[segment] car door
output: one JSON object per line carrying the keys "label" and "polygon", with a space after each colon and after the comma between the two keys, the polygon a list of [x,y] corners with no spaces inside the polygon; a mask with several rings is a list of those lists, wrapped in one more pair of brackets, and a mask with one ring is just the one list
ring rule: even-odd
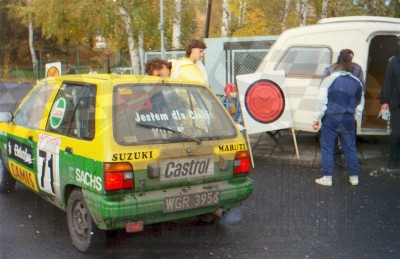
{"label": "car door", "polygon": [[45,116],[48,102],[51,97],[55,87],[56,86],[45,81],[44,82],[36,86],[26,97],[18,108],[14,116],[13,122],[8,126],[10,127],[7,136],[7,145],[8,165],[11,173],[15,179],[37,192],[40,190],[40,182],[37,176],[37,167],[38,153],[36,149],[40,130],[43,126],[43,116]]}
{"label": "car door", "polygon": [[[67,183],[79,185],[84,188],[90,188],[100,191],[102,187],[98,180],[100,176],[95,176],[94,163],[93,159],[89,158],[91,150],[94,149],[92,141],[94,137],[95,126],[94,125],[95,95],[96,85],[79,82],[63,82],[53,102],[47,121],[45,130],[39,136],[38,152],[39,156],[38,167],[38,176],[43,184],[43,190],[57,198],[61,198],[60,194]],[[91,174],[87,178],[79,176]],[[97,181],[92,181],[88,178],[95,179]]]}

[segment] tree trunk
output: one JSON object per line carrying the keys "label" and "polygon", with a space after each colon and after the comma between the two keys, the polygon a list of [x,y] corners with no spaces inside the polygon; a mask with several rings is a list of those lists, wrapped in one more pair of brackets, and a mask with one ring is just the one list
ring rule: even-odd
{"label": "tree trunk", "polygon": [[140,67],[139,63],[140,63],[138,52],[135,47],[135,43],[131,26],[131,18],[126,9],[122,6],[118,9],[120,9],[120,14],[125,26],[126,33],[128,34],[128,43],[131,62],[131,63],[133,74],[140,74]]}
{"label": "tree trunk", "polygon": [[241,2],[240,0],[240,7],[239,5],[240,14],[238,24],[239,28],[242,28],[243,25],[246,17],[247,5],[247,4],[246,0],[242,0]]}
{"label": "tree trunk", "polygon": [[300,2],[300,8],[301,12],[300,13],[301,17],[301,21],[300,26],[305,26],[307,21],[308,11],[308,0],[303,0],[298,2]]}
{"label": "tree trunk", "polygon": [[144,34],[142,30],[141,31],[139,35],[139,47],[140,63],[140,68],[143,75],[145,72],[145,67],[144,62],[145,58],[144,41]]}
{"label": "tree trunk", "polygon": [[222,18],[221,33],[221,37],[228,37],[229,35],[229,27],[230,13],[230,9],[228,4],[228,0],[223,0],[222,7]]}
{"label": "tree trunk", "polygon": [[328,12],[329,0],[323,0],[322,5],[322,9],[321,18],[327,18],[328,16]]}
{"label": "tree trunk", "polygon": [[282,24],[282,32],[286,30],[286,24],[287,18],[289,15],[290,10],[290,6],[291,0],[285,0],[285,7],[283,19]]}
{"label": "tree trunk", "polygon": [[182,4],[182,0],[174,0],[175,8],[175,12],[173,16],[173,20],[172,43],[172,48],[175,49],[180,49],[181,29],[181,20]]}
{"label": "tree trunk", "polygon": [[28,19],[29,19],[28,29],[29,31],[29,45],[32,61],[33,71],[36,77],[37,82],[39,78],[38,73],[38,62],[35,51],[33,40],[34,32],[32,15],[30,12]]}

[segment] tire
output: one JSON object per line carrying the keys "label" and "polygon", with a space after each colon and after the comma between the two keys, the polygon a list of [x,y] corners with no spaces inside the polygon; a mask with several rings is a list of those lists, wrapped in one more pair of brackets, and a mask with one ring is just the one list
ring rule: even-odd
{"label": "tire", "polygon": [[2,154],[0,154],[0,193],[8,193],[12,192],[15,188],[16,182],[14,178],[13,178],[8,170],[5,165],[4,160],[2,156]]}
{"label": "tire", "polygon": [[71,193],[68,200],[67,209],[67,220],[68,228],[71,240],[73,245],[81,252],[91,252],[96,249],[100,247],[103,235],[102,231],[98,229],[93,220],[80,189],[74,189]]}

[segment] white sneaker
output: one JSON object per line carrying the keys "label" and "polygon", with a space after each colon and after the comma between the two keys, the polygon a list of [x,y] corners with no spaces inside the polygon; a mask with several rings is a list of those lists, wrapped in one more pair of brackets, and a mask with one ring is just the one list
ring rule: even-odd
{"label": "white sneaker", "polygon": [[359,178],[356,174],[355,176],[349,176],[349,180],[350,184],[354,186],[359,184]]}
{"label": "white sneaker", "polygon": [[332,186],[332,176],[324,176],[320,178],[315,180],[316,183],[324,186]]}

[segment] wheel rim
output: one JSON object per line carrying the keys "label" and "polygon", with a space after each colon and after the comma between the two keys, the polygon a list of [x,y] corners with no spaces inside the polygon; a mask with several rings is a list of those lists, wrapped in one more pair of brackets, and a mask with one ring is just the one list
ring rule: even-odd
{"label": "wheel rim", "polygon": [[83,240],[87,240],[91,234],[91,227],[90,216],[86,207],[83,201],[79,200],[74,203],[74,205],[72,213],[72,220],[73,228],[78,236]]}

